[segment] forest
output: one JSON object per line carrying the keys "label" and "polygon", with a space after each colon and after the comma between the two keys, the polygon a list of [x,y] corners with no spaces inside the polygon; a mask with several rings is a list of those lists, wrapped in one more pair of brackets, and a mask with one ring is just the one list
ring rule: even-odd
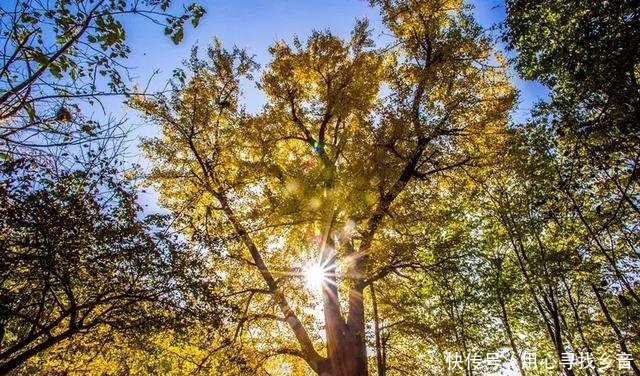
{"label": "forest", "polygon": [[[0,365],[0,375],[317,375],[321,376],[474,375],[640,375],[640,2],[633,0],[343,0],[344,6],[360,7],[374,18],[353,18],[347,34],[326,28],[273,37],[271,45],[242,46],[201,32],[215,14],[237,2],[157,0],[8,0],[0,2]],[[170,72],[159,86],[130,66],[140,43],[130,43],[134,33],[164,38],[168,55],[199,37],[176,67],[150,58],[145,63]],[[237,1],[247,17],[230,20],[260,34],[260,14],[249,9],[283,1]],[[538,85],[545,93],[523,107],[522,81]],[[291,12],[325,1],[289,1]],[[263,105],[248,109],[250,90],[262,97]],[[491,25],[478,21],[479,11],[496,14]],[[264,64],[256,56],[256,50],[268,57]]]}

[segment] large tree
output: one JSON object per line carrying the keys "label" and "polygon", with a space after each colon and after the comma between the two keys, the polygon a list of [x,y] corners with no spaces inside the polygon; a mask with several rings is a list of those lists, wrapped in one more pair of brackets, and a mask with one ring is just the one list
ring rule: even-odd
{"label": "large tree", "polygon": [[[187,70],[176,73],[174,95],[135,99],[134,105],[161,126],[162,137],[146,141],[145,150],[155,166],[150,178],[160,192],[162,204],[180,216],[177,223],[194,241],[206,248],[221,270],[226,288],[246,308],[236,331],[250,351],[264,357],[285,356],[301,358],[313,370],[320,375],[366,375],[368,368],[367,340],[370,306],[365,288],[393,279],[403,270],[418,270],[429,267],[420,252],[428,247],[416,234],[438,226],[420,215],[425,207],[438,205],[436,191],[447,197],[447,174],[464,165],[480,166],[492,158],[492,148],[500,145],[514,93],[506,78],[503,62],[461,1],[377,1],[394,41],[386,48],[375,48],[366,22],[358,22],[350,39],[342,40],[329,32],[314,32],[305,43],[295,38],[291,46],[282,40],[270,48],[272,58],[259,84],[270,100],[262,113],[253,117],[244,112],[240,103],[239,80],[253,71],[254,63],[241,50],[226,51],[218,44],[209,49],[205,60],[193,55]],[[304,287],[305,268],[322,273],[322,321],[314,320],[313,309],[318,303],[312,291]]]}

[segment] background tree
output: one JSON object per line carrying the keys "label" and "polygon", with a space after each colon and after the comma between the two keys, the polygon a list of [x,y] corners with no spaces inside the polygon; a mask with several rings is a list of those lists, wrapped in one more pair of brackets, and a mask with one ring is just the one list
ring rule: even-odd
{"label": "background tree", "polygon": [[208,287],[189,277],[197,268],[196,258],[188,248],[180,247],[174,235],[168,234],[162,217],[141,217],[134,186],[118,174],[111,155],[88,150],[85,162],[76,161],[73,166],[65,166],[60,159],[41,164],[33,160],[13,159],[2,164],[1,206],[0,267],[1,292],[0,317],[0,373],[6,373],[20,366],[32,357],[64,341],[68,341],[81,334],[125,330],[131,336],[135,329],[151,330],[166,327],[172,320],[177,325],[198,311],[199,320],[208,320],[215,328],[220,318],[211,315],[218,300],[211,299],[207,311],[202,304],[192,305],[194,294],[205,296]]}
{"label": "background tree", "polygon": [[[121,22],[126,17],[134,16],[162,26],[165,33],[177,44],[183,39],[185,22],[190,21],[196,27],[205,10],[201,6],[194,3],[184,7],[184,12],[177,15],[169,11],[172,0],[136,0],[131,2],[106,0],[62,1],[44,2],[36,0],[7,2],[0,6],[0,37],[2,64],[0,68],[0,140],[3,154],[9,148],[19,146],[44,146],[60,143],[79,143],[99,136],[108,137],[107,126],[81,116],[78,104],[85,101],[90,104],[99,103],[102,96],[124,94],[129,91],[124,78],[128,71],[124,63],[131,50],[126,43],[126,32]],[[45,138],[52,135],[56,136],[53,141]]]}
{"label": "background tree", "polygon": [[198,270],[193,251],[180,247],[174,236],[166,232],[167,218],[141,216],[134,182],[122,175],[124,166],[119,157],[126,134],[122,130],[123,121],[108,120],[100,123],[80,114],[80,104],[95,105],[103,96],[127,94],[128,89],[123,77],[128,71],[124,63],[130,51],[121,21],[132,14],[162,26],[175,43],[181,42],[186,21],[196,26],[205,10],[197,4],[185,5],[183,14],[175,15],[170,9],[171,1],[23,1],[0,5],[2,64],[0,71],[0,142],[2,213],[2,230],[0,326],[0,374],[21,367],[24,372],[61,372],[46,365],[34,366],[47,353],[81,347],[77,337],[85,338],[84,349],[100,349],[118,333],[126,331],[132,344],[134,336],[163,329],[184,327],[198,310],[199,319],[217,326],[219,319],[217,307],[195,303],[194,296],[209,296],[206,286],[193,277]]}
{"label": "background tree", "polygon": [[[638,162],[638,105],[640,98],[638,87],[638,3],[619,1],[590,4],[550,1],[537,2],[509,1],[505,38],[518,53],[516,59],[517,66],[524,77],[541,81],[552,90],[551,102],[538,105],[533,122],[525,130],[541,136],[537,141],[527,141],[525,148],[544,158],[552,169],[543,174],[549,197],[531,202],[542,210],[543,218],[551,219],[572,242],[573,256],[566,266],[570,271],[563,276],[559,289],[566,290],[567,308],[574,318],[573,323],[580,336],[583,348],[598,346],[607,338],[617,344],[618,352],[637,353],[632,344],[637,341],[637,294],[638,194],[637,166]],[[588,297],[587,307],[599,312],[605,331],[594,329],[590,322],[581,323],[580,302],[574,295],[579,292]],[[640,373],[635,362],[632,366],[634,374]],[[594,333],[599,333],[595,339],[587,338]]]}
{"label": "background tree", "polygon": [[605,144],[614,149],[622,147],[617,142],[637,142],[639,107],[640,51],[638,46],[640,19],[637,1],[619,0],[594,3],[548,0],[535,2],[527,0],[507,0],[507,15],[505,37],[511,48],[517,49],[516,65],[519,71],[525,78],[539,80],[553,90],[553,104],[565,118],[570,118],[571,122],[565,122],[562,127],[583,133],[601,136],[600,142],[606,142],[606,137],[611,139]]}

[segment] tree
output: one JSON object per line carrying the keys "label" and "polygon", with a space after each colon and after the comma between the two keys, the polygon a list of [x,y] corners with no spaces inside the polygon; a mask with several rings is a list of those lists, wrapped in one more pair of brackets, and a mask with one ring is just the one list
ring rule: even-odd
{"label": "tree", "polygon": [[[9,147],[22,146],[45,146],[57,143],[80,143],[98,136],[108,137],[109,130],[100,128],[101,124],[80,116],[78,101],[99,102],[102,96],[126,94],[128,90],[122,76],[128,72],[122,61],[129,55],[130,49],[126,43],[126,33],[121,22],[124,17],[133,15],[164,27],[164,32],[177,44],[183,39],[185,22],[190,21],[196,27],[205,10],[196,3],[185,6],[183,13],[178,15],[169,12],[172,0],[150,0],[127,2],[123,0],[100,0],[43,2],[31,0],[3,4],[0,8],[0,21],[3,26],[0,36],[2,63],[0,70],[0,140],[3,154]],[[51,135],[60,136],[54,141],[38,138]]]}
{"label": "tree", "polygon": [[542,1],[508,0],[505,38],[511,47],[518,51],[516,62],[518,70],[525,78],[539,80],[553,90],[553,104],[564,116],[572,118],[570,122],[566,122],[563,127],[588,134],[611,138],[606,144],[614,149],[622,147],[615,142],[637,142],[638,118],[640,111],[639,71],[640,53],[639,47],[640,25],[639,7],[636,1],[620,0],[592,3],[577,1],[566,1],[548,0]]}
{"label": "tree", "polygon": [[[200,279],[197,255],[193,249],[183,248],[169,229],[167,217],[142,216],[134,182],[122,175],[123,164],[118,156],[125,133],[121,128],[124,122],[111,119],[100,123],[81,114],[80,104],[92,106],[108,95],[127,95],[129,88],[122,77],[129,72],[123,62],[130,53],[122,20],[132,15],[160,25],[176,44],[182,40],[186,21],[196,26],[205,11],[199,4],[189,4],[178,16],[170,8],[172,1],[106,1],[102,0],[41,2],[26,0],[0,6],[2,65],[0,69],[0,193],[1,197],[0,276],[0,374],[20,368],[26,372],[56,372],[46,366],[34,367],[34,362],[60,350],[77,348],[83,337],[85,351],[102,348],[109,339],[126,332],[128,339],[170,329],[176,331],[192,323],[194,316],[216,328],[220,319],[219,300],[210,296],[209,287],[216,278]],[[195,303],[194,295],[210,297],[209,304]]]}
{"label": "tree", "polygon": [[[547,207],[546,217],[551,219],[575,241],[573,267],[582,272],[571,278],[563,277],[559,289],[566,290],[568,310],[572,315],[584,349],[602,341],[602,337],[594,340],[588,337],[596,330],[584,330],[579,307],[572,295],[572,289],[588,294],[593,310],[599,312],[608,327],[604,328],[618,345],[618,352],[637,353],[632,344],[638,333],[635,317],[640,302],[637,291],[638,189],[638,105],[640,98],[638,87],[638,4],[630,1],[616,1],[591,4],[552,1],[534,2],[509,0],[505,38],[518,52],[516,60],[518,69],[524,77],[541,81],[552,90],[551,102],[538,105],[532,123],[525,128],[542,135],[544,142],[528,142],[535,155],[543,157],[551,169],[544,172],[549,197],[538,201],[538,205]],[[630,363],[634,374],[640,374],[636,363]],[[591,284],[584,280],[584,274],[592,275]]]}
{"label": "tree", "polygon": [[[207,51],[207,60],[198,59],[196,50],[188,64],[189,72],[177,71],[173,96],[137,97],[132,104],[161,126],[162,137],[144,142],[145,151],[156,167],[148,179],[157,185],[163,205],[181,216],[178,223],[195,243],[205,246],[225,273],[224,284],[246,309],[236,332],[252,345],[250,350],[263,356],[298,357],[320,375],[364,375],[368,373],[366,287],[388,280],[401,270],[425,268],[419,248],[410,246],[415,233],[437,225],[420,219],[422,209],[437,204],[428,192],[445,188],[447,174],[466,164],[481,165],[491,159],[491,145],[499,145],[514,94],[506,78],[504,64],[460,1],[379,1],[382,14],[395,39],[390,48],[375,50],[366,22],[359,22],[348,40],[344,41],[328,32],[314,32],[305,44],[295,38],[292,46],[280,41],[269,49],[273,57],[259,84],[270,100],[263,113],[256,117],[244,113],[239,103],[239,78],[251,74],[255,65],[241,50],[226,51],[217,43]],[[309,329],[317,324],[304,308],[312,306],[315,298],[301,279],[305,269],[322,270],[322,304],[325,341]]]}
{"label": "tree", "polygon": [[177,327],[197,311],[201,321],[214,316],[209,322],[215,327],[219,319],[215,306],[220,300],[210,299],[210,306],[184,306],[193,300],[194,291],[199,296],[207,296],[206,291],[213,279],[206,281],[205,286],[189,277],[190,271],[196,271],[197,260],[188,248],[180,247],[173,234],[167,233],[163,218],[155,216],[142,217],[133,184],[119,176],[112,155],[94,150],[87,151],[85,163],[78,160],[70,166],[61,160],[44,162],[15,158],[2,163],[0,193],[0,281],[0,297],[0,373],[6,373],[19,367],[35,356],[81,334],[114,331],[154,330],[158,328]]}
{"label": "tree", "polygon": [[[1,15],[33,33],[31,47],[20,46],[20,38],[7,41],[18,53],[3,74],[18,70],[13,89],[36,71],[38,43],[37,34],[46,25],[31,17],[58,17],[57,28],[75,23],[61,38],[70,42],[95,5],[95,28],[87,27],[59,61],[49,49],[43,73],[23,90],[7,91],[16,112],[4,118],[6,151],[0,158],[0,372],[45,373],[283,375],[473,375],[510,369],[522,375],[548,374],[550,368],[569,376],[627,372],[602,369],[601,357],[632,356],[627,368],[637,375],[640,331],[637,135],[637,4],[621,0],[586,5],[580,2],[509,0],[505,39],[518,51],[514,61],[521,74],[550,86],[552,100],[538,105],[524,124],[508,124],[515,93],[507,73],[507,64],[461,0],[371,0],[380,10],[389,43],[378,47],[366,20],[357,22],[350,37],[341,38],[328,31],[313,31],[307,40],[278,41],[270,47],[271,61],[262,71],[244,49],[225,49],[217,39],[205,52],[194,48],[183,69],[176,69],[167,91],[153,95],[128,92],[114,63],[125,57],[118,20],[121,14],[161,17],[169,2],[124,5],[117,2],[55,2],[50,14],[17,4],[16,12]],[[131,105],[160,127],[161,136],[144,140],[142,147],[154,166],[149,176],[170,216],[143,215],[135,193],[138,174],[118,163],[114,124],[92,129],[68,121],[66,100],[83,98],[86,83],[92,100],[108,93],[129,95]],[[268,101],[257,115],[244,111],[240,85],[260,74],[257,85]],[[111,87],[104,92],[90,87],[97,72],[81,77],[79,72],[102,64]],[[200,17],[196,6],[183,17],[170,18],[168,32],[177,43],[188,16]],[[52,151],[27,157],[30,146],[17,136],[32,134]],[[94,52],[75,47],[104,45],[108,59],[93,62]],[[38,96],[33,90],[50,93],[64,104]],[[531,351],[538,357],[538,368],[526,359]],[[61,86],[46,79],[62,74]],[[496,354],[497,366],[490,365],[489,354]]]}

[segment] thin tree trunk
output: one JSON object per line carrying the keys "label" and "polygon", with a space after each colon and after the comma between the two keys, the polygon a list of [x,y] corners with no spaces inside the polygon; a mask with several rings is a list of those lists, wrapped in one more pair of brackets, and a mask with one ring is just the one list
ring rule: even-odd
{"label": "thin tree trunk", "polygon": [[519,371],[522,376],[526,376],[525,373],[521,357],[516,344],[511,327],[508,320],[508,317],[504,300],[500,294],[498,294],[498,301],[500,306],[501,312],[501,317],[507,333],[510,345],[514,354],[516,361],[517,366]]}
{"label": "thin tree trunk", "polygon": [[215,194],[223,208],[225,214],[242,241],[249,251],[255,264],[266,283],[270,291],[273,293],[274,299],[285,317],[287,323],[295,335],[302,352],[304,359],[313,370],[319,374],[323,374],[327,368],[325,359],[318,354],[308,333],[302,323],[294,312],[263,259],[260,252],[247,231],[236,216],[224,194]]}
{"label": "thin tree trunk", "polygon": [[640,304],[640,298],[634,290],[622,272],[621,272],[612,256],[607,251],[600,241],[596,233],[584,216],[580,207],[571,193],[568,188],[565,188],[565,192],[570,199],[580,220],[600,251],[605,257],[620,281],[624,285],[626,289],[638,304]]}
{"label": "thin tree trunk", "polygon": [[[591,348],[585,337],[581,322],[580,323],[580,318],[578,310],[572,295],[565,277],[563,275],[562,280],[564,285],[567,292],[568,300],[573,314],[575,319],[577,329],[582,343],[585,348],[589,354],[593,353]],[[593,370],[595,376],[599,376],[599,373],[597,367],[594,367]]]}
{"label": "thin tree trunk", "polygon": [[386,367],[385,360],[382,353],[383,352],[381,338],[381,331],[379,323],[379,317],[377,299],[373,282],[370,286],[371,293],[373,309],[374,321],[374,332],[376,348],[377,372],[378,376],[385,376],[386,372]]}
{"label": "thin tree trunk", "polygon": [[[621,350],[625,353],[630,353],[623,335],[619,328],[613,319],[597,287],[592,282],[591,286],[593,290],[599,305],[606,319],[613,331],[618,341]],[[640,375],[640,370],[636,364],[632,359],[630,363],[633,371],[635,375]]]}
{"label": "thin tree trunk", "polygon": [[[562,336],[560,330],[560,324],[558,318],[557,307],[553,296],[548,296],[542,287],[536,285],[531,279],[525,265],[528,260],[526,256],[526,252],[522,243],[522,239],[515,225],[511,229],[510,220],[506,215],[502,218],[504,227],[505,226],[509,234],[509,238],[515,253],[518,264],[525,279],[527,285],[531,293],[537,308],[544,322],[551,340],[554,345],[558,359],[561,359],[564,352],[564,346],[562,342]],[[539,298],[535,291],[536,286],[541,292],[541,297],[546,307],[548,312],[552,315],[551,320],[546,316],[545,311]],[[574,376],[573,371],[565,366],[563,370],[566,376]]]}

